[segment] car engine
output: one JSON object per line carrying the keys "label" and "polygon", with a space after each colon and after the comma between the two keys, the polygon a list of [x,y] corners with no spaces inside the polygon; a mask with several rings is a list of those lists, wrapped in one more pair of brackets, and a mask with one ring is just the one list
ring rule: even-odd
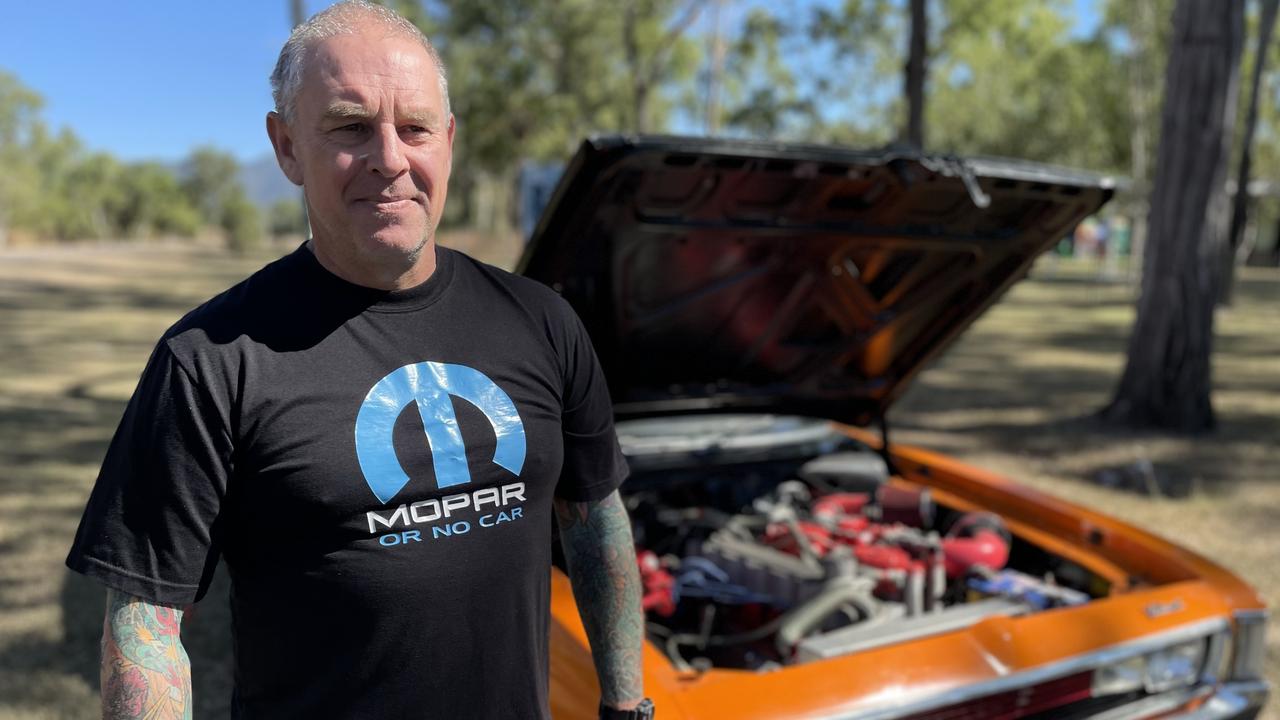
{"label": "car engine", "polygon": [[[799,462],[778,451],[779,444],[739,443],[738,453],[689,453],[685,446],[677,454],[692,462],[676,463],[669,444],[659,453],[619,431],[634,470],[626,498],[634,523],[648,635],[681,670],[726,667],[762,670],[838,656],[968,627],[988,617],[1020,615],[1089,601],[1090,595],[1033,549],[1018,545],[999,516],[989,513],[960,513],[934,503],[928,489],[892,477],[879,455],[843,441]],[[803,442],[794,432],[788,446],[812,452],[817,434]],[[755,462],[740,463],[744,448]]]}

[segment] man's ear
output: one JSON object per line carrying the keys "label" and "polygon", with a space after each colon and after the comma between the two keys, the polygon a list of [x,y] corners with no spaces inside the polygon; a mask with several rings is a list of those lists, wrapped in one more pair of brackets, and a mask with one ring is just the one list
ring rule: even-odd
{"label": "man's ear", "polygon": [[273,146],[278,163],[285,175],[294,185],[302,186],[303,182],[300,164],[295,153],[295,146],[289,127],[277,112],[272,111],[266,115],[266,125],[267,133]]}
{"label": "man's ear", "polygon": [[455,116],[451,113],[448,120],[447,137],[449,152],[449,166],[451,171],[452,161],[452,152],[456,128],[456,123]]}

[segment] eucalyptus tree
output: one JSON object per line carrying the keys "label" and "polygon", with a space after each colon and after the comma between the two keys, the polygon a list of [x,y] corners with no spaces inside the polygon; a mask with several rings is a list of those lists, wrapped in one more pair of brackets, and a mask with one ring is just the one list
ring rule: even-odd
{"label": "eucalyptus tree", "polygon": [[1237,102],[1238,78],[1244,31],[1243,3],[1214,0],[1178,0],[1166,71],[1158,155],[1148,223],[1150,238],[1145,256],[1136,321],[1130,337],[1125,370],[1110,404],[1102,412],[1103,419],[1130,427],[1151,427],[1191,433],[1207,431],[1216,425],[1211,401],[1213,328],[1218,275],[1215,271],[1228,231],[1228,204],[1225,183]]}

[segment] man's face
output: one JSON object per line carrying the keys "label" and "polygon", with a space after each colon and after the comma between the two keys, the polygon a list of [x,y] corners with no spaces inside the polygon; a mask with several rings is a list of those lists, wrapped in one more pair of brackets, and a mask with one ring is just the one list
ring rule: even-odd
{"label": "man's face", "polygon": [[332,259],[341,267],[384,273],[416,262],[419,252],[433,236],[445,204],[454,128],[452,116],[445,116],[436,67],[423,46],[414,39],[386,33],[375,27],[356,34],[337,36],[311,46],[297,98],[295,117],[287,126],[269,118],[268,129],[287,177],[304,187],[317,254]]}

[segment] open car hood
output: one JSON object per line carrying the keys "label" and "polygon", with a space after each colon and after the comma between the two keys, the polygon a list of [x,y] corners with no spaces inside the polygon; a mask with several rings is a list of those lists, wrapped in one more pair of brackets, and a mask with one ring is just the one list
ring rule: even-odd
{"label": "open car hood", "polygon": [[620,417],[733,410],[784,412],[865,424],[882,415],[916,373],[1026,272],[1032,261],[1110,199],[1115,184],[1109,178],[1021,161],[944,157],[892,150],[869,152],[810,145],[677,137],[608,137],[586,140],[565,171],[520,261],[520,272],[552,286],[574,307],[592,337]]}

